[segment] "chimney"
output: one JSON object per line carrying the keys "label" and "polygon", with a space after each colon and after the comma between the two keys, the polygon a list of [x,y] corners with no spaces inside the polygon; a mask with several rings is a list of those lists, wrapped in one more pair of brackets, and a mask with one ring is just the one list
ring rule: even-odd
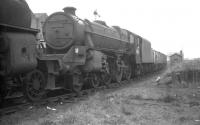
{"label": "chimney", "polygon": [[72,7],[66,7],[62,9],[64,10],[64,12],[68,14],[77,15],[75,14],[76,8]]}

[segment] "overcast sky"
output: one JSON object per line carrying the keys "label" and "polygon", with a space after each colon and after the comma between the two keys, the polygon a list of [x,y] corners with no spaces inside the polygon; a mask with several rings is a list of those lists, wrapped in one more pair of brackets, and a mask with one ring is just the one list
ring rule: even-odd
{"label": "overcast sky", "polygon": [[99,19],[106,21],[107,24],[111,26],[116,25],[129,30],[151,41],[153,48],[166,54],[177,52],[183,50],[185,58],[196,58],[200,57],[200,0],[26,0],[34,13],[45,13],[50,14],[58,11],[62,11],[63,8],[67,6],[73,6],[77,8],[76,15],[83,19],[87,18],[92,21],[95,19],[93,13],[95,9],[101,17]]}

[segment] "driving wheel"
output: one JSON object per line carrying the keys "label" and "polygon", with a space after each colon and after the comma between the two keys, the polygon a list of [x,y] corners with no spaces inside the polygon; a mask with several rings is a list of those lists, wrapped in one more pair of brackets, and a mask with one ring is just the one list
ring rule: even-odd
{"label": "driving wheel", "polygon": [[30,72],[27,74],[23,83],[24,85],[23,90],[24,88],[24,94],[28,99],[29,100],[35,102],[35,101],[39,101],[44,97],[46,93],[45,92],[45,88],[46,82],[44,74],[39,70],[35,69],[37,70],[34,70]]}

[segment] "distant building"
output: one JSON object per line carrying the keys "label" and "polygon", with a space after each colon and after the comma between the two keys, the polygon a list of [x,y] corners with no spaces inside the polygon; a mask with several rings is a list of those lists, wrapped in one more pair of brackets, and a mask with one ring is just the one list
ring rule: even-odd
{"label": "distant building", "polygon": [[179,55],[179,53],[175,53],[173,54],[169,57],[170,59],[170,64],[172,65],[180,63],[183,61],[183,53],[181,50]]}
{"label": "distant building", "polygon": [[44,41],[43,35],[42,32],[42,28],[45,21],[48,16],[46,13],[35,13],[31,15],[33,16],[32,17],[31,28],[38,29],[39,29],[40,32],[38,33],[37,38],[39,41]]}

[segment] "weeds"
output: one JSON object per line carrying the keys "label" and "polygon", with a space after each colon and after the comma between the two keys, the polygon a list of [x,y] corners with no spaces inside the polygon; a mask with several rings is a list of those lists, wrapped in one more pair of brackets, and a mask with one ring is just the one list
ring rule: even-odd
{"label": "weeds", "polygon": [[141,100],[139,99],[143,99],[141,95],[135,95],[134,99]]}
{"label": "weeds", "polygon": [[73,124],[77,121],[77,117],[76,116],[71,114],[71,115],[65,117],[60,123],[63,125]]}
{"label": "weeds", "polygon": [[139,100],[143,99],[141,95],[137,94],[138,95],[130,95],[129,94],[128,99],[134,99]]}
{"label": "weeds", "polygon": [[131,115],[133,113],[129,110],[128,109],[128,108],[123,106],[121,108],[121,112],[126,115]]}
{"label": "weeds", "polygon": [[57,124],[52,121],[46,120],[41,123],[39,124],[42,125],[55,125]]}
{"label": "weeds", "polygon": [[188,117],[183,116],[178,119],[181,123],[186,123],[188,121],[193,120],[193,118],[186,116]]}
{"label": "weeds", "polygon": [[158,99],[158,101],[168,103],[169,103],[173,102],[177,99],[169,95],[165,96],[164,98]]}
{"label": "weeds", "polygon": [[195,101],[191,101],[190,103],[189,101],[189,106],[191,107],[195,106],[199,106],[200,105],[199,102]]}

